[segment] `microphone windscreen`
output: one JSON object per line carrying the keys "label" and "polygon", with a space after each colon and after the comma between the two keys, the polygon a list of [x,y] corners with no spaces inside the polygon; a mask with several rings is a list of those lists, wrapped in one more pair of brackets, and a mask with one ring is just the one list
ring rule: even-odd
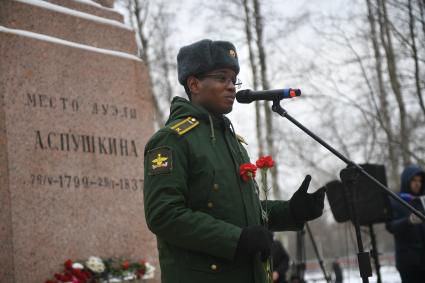
{"label": "microphone windscreen", "polygon": [[247,90],[242,90],[237,92],[236,95],[236,100],[240,103],[248,103],[252,102],[251,96],[249,95],[250,91],[249,89],[245,89]]}

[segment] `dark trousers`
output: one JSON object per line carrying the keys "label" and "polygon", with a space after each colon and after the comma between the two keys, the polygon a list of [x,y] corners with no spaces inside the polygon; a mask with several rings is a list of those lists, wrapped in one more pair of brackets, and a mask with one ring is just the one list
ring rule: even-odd
{"label": "dark trousers", "polygon": [[425,270],[401,270],[399,271],[402,281],[402,283],[425,283]]}

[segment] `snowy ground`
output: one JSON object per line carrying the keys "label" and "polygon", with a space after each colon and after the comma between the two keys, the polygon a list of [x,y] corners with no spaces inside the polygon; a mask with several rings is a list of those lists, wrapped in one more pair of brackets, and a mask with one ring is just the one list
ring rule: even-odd
{"label": "snowy ground", "polygon": [[[381,272],[382,283],[400,283],[401,281],[400,277],[398,272],[394,266],[381,266]],[[358,269],[344,269],[344,283],[362,283],[362,279],[360,277]],[[306,282],[311,283],[327,283],[323,278],[323,273],[319,272],[307,272],[305,276]],[[369,278],[369,283],[377,283],[377,278],[375,274],[374,276]]]}

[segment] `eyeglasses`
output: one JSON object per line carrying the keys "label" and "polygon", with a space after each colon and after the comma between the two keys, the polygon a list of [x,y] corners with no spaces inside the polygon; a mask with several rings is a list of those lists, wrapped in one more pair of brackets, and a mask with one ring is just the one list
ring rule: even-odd
{"label": "eyeglasses", "polygon": [[225,74],[206,74],[208,75],[203,75],[198,78],[200,79],[207,78],[211,78],[219,82],[227,85],[230,81],[237,89],[241,88],[242,82],[239,78],[223,75]]}

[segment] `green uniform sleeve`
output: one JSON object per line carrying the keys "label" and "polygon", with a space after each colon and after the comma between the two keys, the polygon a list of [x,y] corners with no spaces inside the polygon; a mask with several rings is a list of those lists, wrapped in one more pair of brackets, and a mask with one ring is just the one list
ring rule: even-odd
{"label": "green uniform sleeve", "polygon": [[[301,230],[305,224],[296,222],[289,208],[289,201],[269,200],[267,202],[267,206],[269,213],[269,229],[273,231],[294,231]],[[262,207],[265,208],[265,201],[262,201]]]}
{"label": "green uniform sleeve", "polygon": [[174,245],[186,249],[206,253],[211,255],[228,259],[233,259],[241,232],[241,228],[213,217],[203,212],[191,210],[187,205],[189,190],[187,182],[191,168],[190,161],[190,150],[184,138],[179,136],[167,129],[163,129],[156,134],[147,145],[145,149],[144,180],[144,204],[146,221],[150,230],[162,239]]}

